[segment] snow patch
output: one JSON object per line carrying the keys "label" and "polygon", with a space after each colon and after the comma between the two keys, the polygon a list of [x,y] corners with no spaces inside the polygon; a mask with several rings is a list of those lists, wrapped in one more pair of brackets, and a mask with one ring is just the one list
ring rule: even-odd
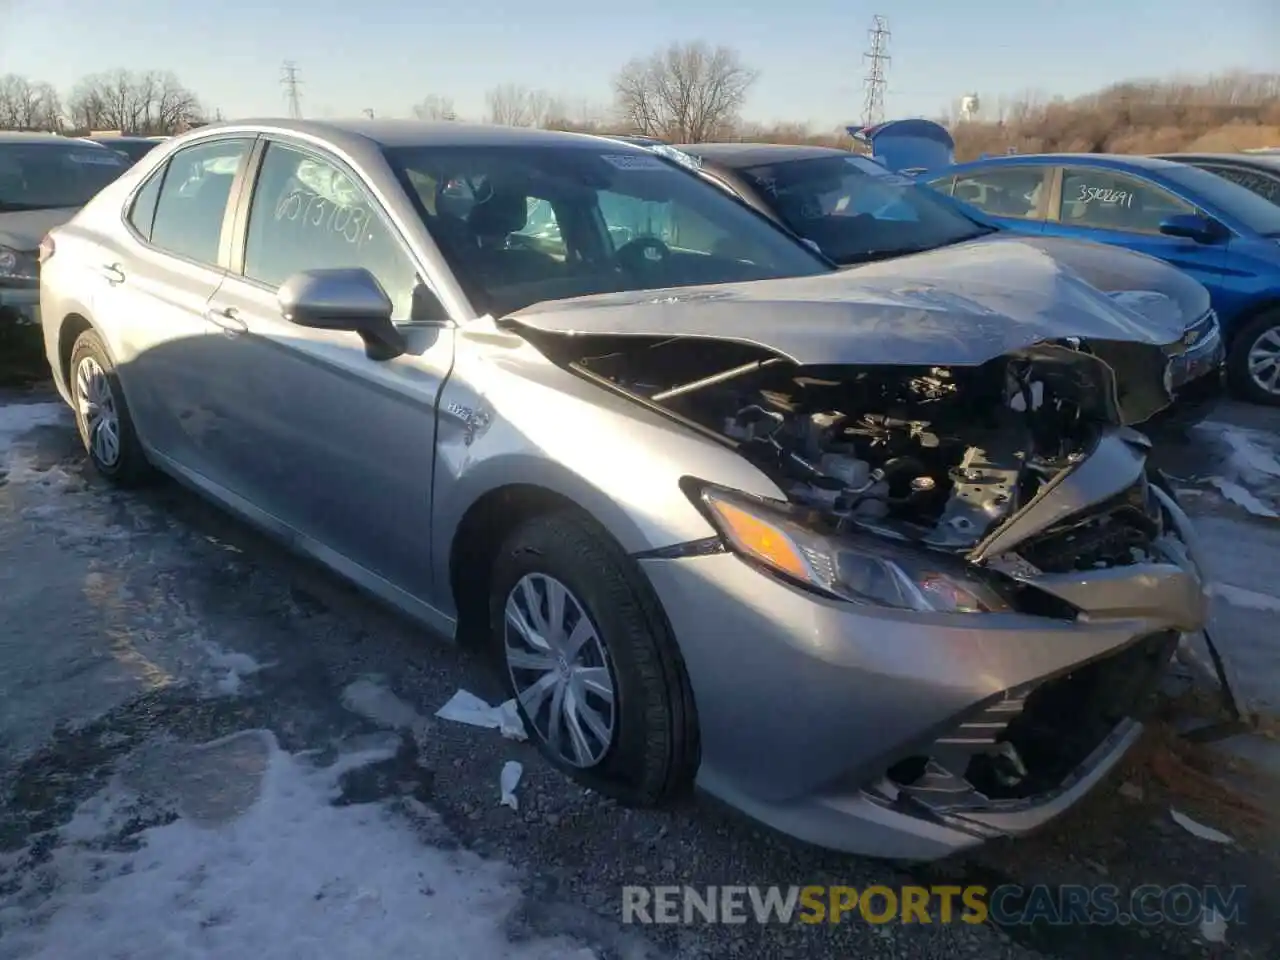
{"label": "snow patch", "polygon": [[219,694],[234,695],[240,692],[243,678],[251,676],[261,671],[265,667],[248,654],[226,650],[214,643],[208,642],[204,645],[211,665],[220,675],[214,684]]}
{"label": "snow patch", "polygon": [[1280,478],[1280,464],[1274,455],[1263,447],[1263,434],[1231,426],[1222,426],[1218,434],[1229,449],[1228,461],[1240,475],[1247,480],[1253,477],[1263,477]]}
{"label": "snow patch", "polygon": [[342,704],[349,710],[382,726],[410,731],[419,744],[423,743],[432,725],[430,720],[420,714],[410,705],[385,686],[381,681],[373,678],[363,678],[348,685],[342,692]]}
{"label": "snow patch", "polygon": [[1275,596],[1223,583],[1214,583],[1211,588],[1212,595],[1220,598],[1233,606],[1265,612],[1280,612],[1280,597]]}
{"label": "snow patch", "polygon": [[44,876],[48,898],[33,898],[31,890],[0,900],[0,928],[4,928],[7,956],[75,960],[127,957],[138,960],[323,957],[327,960],[367,960],[372,957],[509,960],[555,960],[592,954],[565,939],[510,941],[502,929],[507,914],[521,899],[508,869],[467,853],[421,846],[401,822],[382,806],[331,804],[338,780],[333,768],[316,769],[280,749],[270,732],[258,731],[237,735],[257,742],[263,763],[251,773],[258,792],[252,804],[235,818],[219,824],[182,819],[140,832],[138,849],[120,853],[99,842],[114,832],[131,801],[130,790],[119,781],[84,805],[63,832]]}
{"label": "snow patch", "polygon": [[1239,484],[1220,477],[1211,477],[1210,481],[1226,499],[1245,509],[1253,515],[1265,518],[1280,518],[1278,514],[1247,489]]}
{"label": "snow patch", "polygon": [[0,405],[0,445],[7,445],[13,440],[39,427],[70,424],[71,420],[71,411],[62,402],[43,402],[41,403],[21,403]]}

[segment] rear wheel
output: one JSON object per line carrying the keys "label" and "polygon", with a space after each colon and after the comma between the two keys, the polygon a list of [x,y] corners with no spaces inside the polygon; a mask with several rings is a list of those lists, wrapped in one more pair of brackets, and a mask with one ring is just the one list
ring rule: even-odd
{"label": "rear wheel", "polygon": [[652,589],[632,562],[604,532],[575,510],[535,518],[515,530],[501,549],[494,568],[489,603],[491,639],[501,675],[531,737],[549,762],[582,784],[631,806],[655,806],[672,802],[690,790],[699,758],[698,735],[690,690],[682,660]]}
{"label": "rear wheel", "polygon": [[74,406],[76,424],[83,444],[95,470],[111,482],[124,487],[135,486],[149,480],[154,474],[138,440],[115,369],[98,334],[87,329],[77,339],[72,350],[68,371],[68,384]]}
{"label": "rear wheel", "polygon": [[1233,339],[1227,363],[1228,377],[1235,392],[1245,399],[1261,404],[1280,406],[1280,309],[1272,309],[1260,314],[1244,326]]}

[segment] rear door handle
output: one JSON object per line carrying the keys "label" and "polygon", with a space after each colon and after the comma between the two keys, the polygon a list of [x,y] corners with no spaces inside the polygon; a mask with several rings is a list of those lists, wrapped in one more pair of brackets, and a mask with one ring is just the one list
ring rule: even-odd
{"label": "rear door handle", "polygon": [[223,329],[226,334],[230,336],[246,332],[248,328],[246,323],[241,319],[237,310],[233,307],[208,308],[205,313],[206,319]]}
{"label": "rear door handle", "polygon": [[117,263],[102,265],[101,272],[104,278],[109,282],[113,284],[119,284],[124,282],[126,278],[121,266]]}

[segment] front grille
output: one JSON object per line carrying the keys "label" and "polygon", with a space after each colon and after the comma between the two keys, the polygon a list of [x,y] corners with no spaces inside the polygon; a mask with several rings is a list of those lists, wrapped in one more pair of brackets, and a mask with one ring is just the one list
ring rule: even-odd
{"label": "front grille", "polygon": [[1211,308],[1206,314],[1188,326],[1181,337],[1177,341],[1166,348],[1167,355],[1175,356],[1194,351],[1200,347],[1206,340],[1218,330],[1219,324],[1216,311]]}
{"label": "front grille", "polygon": [[887,771],[888,780],[902,792],[938,812],[981,809],[995,802],[1027,800],[1059,790],[1124,720],[1140,718],[1177,644],[1177,633],[1165,632],[1142,638],[1122,650],[1053,679],[1009,690],[939,737],[925,752],[902,759]]}

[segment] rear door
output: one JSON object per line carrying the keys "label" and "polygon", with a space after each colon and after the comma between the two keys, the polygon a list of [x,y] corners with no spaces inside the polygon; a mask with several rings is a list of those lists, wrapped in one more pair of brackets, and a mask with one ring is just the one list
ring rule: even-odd
{"label": "rear door", "polygon": [[[420,270],[405,241],[357,172],[318,148],[286,140],[264,139],[251,188],[240,205],[237,248],[230,272],[212,305],[231,359],[222,393],[235,428],[221,435],[216,455],[229,478],[227,487],[267,525],[298,537],[296,544],[368,587],[387,593],[375,579],[421,599],[430,596],[429,532],[437,398],[452,365],[455,331],[446,317],[425,317],[414,305]],[[408,355],[389,361],[370,360],[357,333],[302,328],[283,319],[277,301],[278,286],[300,270],[362,266],[371,272],[391,299],[410,345]]]}
{"label": "rear door", "polygon": [[973,206],[982,213],[984,219],[1018,233],[1040,233],[1044,227],[1044,219],[1048,210],[1052,168],[1040,165],[1001,165],[994,167],[967,171],[943,179],[929,182],[929,186]]}
{"label": "rear door", "polygon": [[216,402],[223,360],[207,316],[208,306],[224,277],[230,225],[229,199],[245,167],[254,138],[242,136],[205,140],[179,150],[137,187],[124,210],[127,231],[114,233],[103,243],[91,268],[100,272],[104,280],[94,298],[95,320],[107,334],[121,370],[120,375],[138,431],[147,444],[178,465],[206,477],[214,470],[208,456],[211,430],[216,428]]}
{"label": "rear door", "polygon": [[1197,214],[1197,208],[1159,185],[1137,175],[1100,167],[1081,166],[1060,168],[1059,201],[1051,211],[1045,233],[1116,245],[1159,258],[1185,271],[1214,291],[1221,286],[1228,244],[1202,244],[1190,239],[1167,236],[1159,232],[1159,224],[1173,214]]}

